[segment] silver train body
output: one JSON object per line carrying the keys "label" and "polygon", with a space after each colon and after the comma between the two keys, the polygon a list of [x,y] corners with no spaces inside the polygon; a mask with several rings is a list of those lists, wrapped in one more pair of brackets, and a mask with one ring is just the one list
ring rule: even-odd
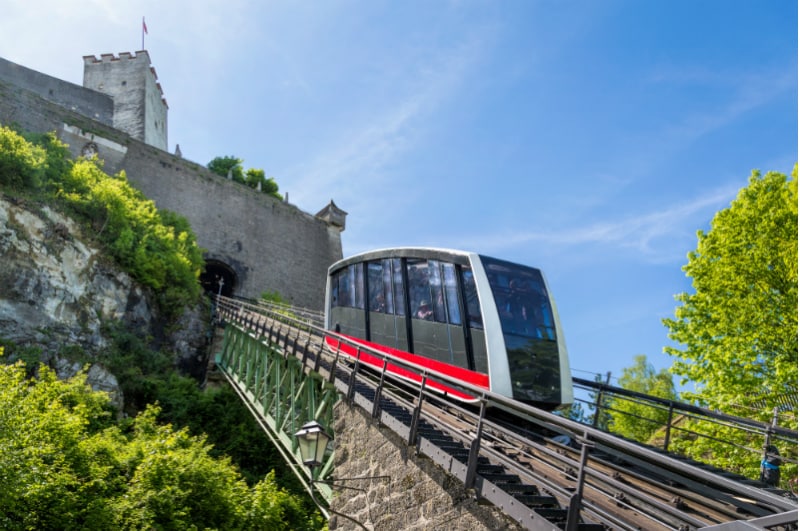
{"label": "silver train body", "polygon": [[572,403],[573,391],[567,351],[557,310],[545,278],[538,269],[469,252],[445,249],[405,247],[370,251],[338,261],[329,268],[326,295],[326,327],[367,344],[507,397],[547,409]]}

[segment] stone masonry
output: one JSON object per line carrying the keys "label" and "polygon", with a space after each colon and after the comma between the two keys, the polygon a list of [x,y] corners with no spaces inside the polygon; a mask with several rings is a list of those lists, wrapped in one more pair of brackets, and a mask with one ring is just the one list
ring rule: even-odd
{"label": "stone masonry", "polygon": [[113,124],[115,128],[125,132],[135,139],[163,150],[168,150],[167,133],[167,124],[168,106],[147,51],[140,51],[135,54],[122,53],[117,56],[113,54],[103,54],[98,58],[91,56],[84,56],[84,73],[83,84],[85,88],[92,89],[111,96],[114,103]]}
{"label": "stone masonry", "polygon": [[[335,407],[335,478],[389,476],[389,479],[345,481],[340,484],[350,488],[335,488],[331,509],[352,517],[370,529],[385,531],[414,531],[509,530],[522,529],[493,506],[479,504],[461,482],[448,474],[430,459],[415,455],[415,449],[406,445],[393,431],[378,425],[365,411],[340,399]],[[361,528],[348,519],[332,514],[328,528],[347,530]]]}

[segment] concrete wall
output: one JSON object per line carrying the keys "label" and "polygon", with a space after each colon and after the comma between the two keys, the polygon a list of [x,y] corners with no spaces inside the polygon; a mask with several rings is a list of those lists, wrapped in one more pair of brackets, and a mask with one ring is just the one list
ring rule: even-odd
{"label": "concrete wall", "polygon": [[[493,506],[479,505],[462,484],[427,458],[416,456],[413,447],[409,447],[391,430],[379,426],[361,409],[340,399],[334,409],[335,423],[335,478],[390,476],[389,480],[363,480],[342,482],[343,486],[359,488],[364,491],[335,488],[331,508],[358,520],[369,528],[385,531],[446,530],[456,531],[469,530],[511,530],[522,529]],[[361,529],[347,519],[331,514],[330,529]]]}
{"label": "concrete wall", "polygon": [[[12,75],[16,70],[6,69],[6,77],[0,77],[0,125],[15,123],[31,132],[56,131],[60,139],[68,144],[74,155],[80,155],[84,148],[92,147],[105,162],[104,170],[112,174],[124,170],[129,181],[160,207],[174,211],[188,218],[201,247],[207,250],[206,259],[224,262],[238,277],[234,295],[257,299],[265,291],[277,291],[295,305],[321,310],[324,304],[324,291],[327,267],[342,256],[340,233],[335,227],[295,207],[212,173],[203,166],[178,157],[133,138],[127,133],[62,106],[26,88],[27,72],[20,85]],[[85,89],[88,98],[97,95],[96,91]],[[100,94],[102,102],[108,97]]]}

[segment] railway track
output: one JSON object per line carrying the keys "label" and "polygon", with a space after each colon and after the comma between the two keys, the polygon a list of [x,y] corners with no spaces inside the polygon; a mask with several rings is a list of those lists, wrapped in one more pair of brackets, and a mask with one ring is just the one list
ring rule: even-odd
{"label": "railway track", "polygon": [[[484,420],[481,430],[481,453],[495,469],[484,475],[491,481],[521,490],[526,486],[535,487],[535,495],[527,497],[533,502],[550,499],[546,514],[555,515],[557,506],[562,509],[569,506],[578,486],[582,482],[581,505],[581,525],[585,528],[594,525],[599,529],[694,530],[722,523],[761,517],[785,510],[792,502],[774,504],[736,495],[734,484],[744,492],[753,492],[752,482],[744,478],[730,479],[721,470],[720,486],[714,486],[695,476],[694,464],[642,447],[636,456],[621,454],[611,446],[592,443],[586,428],[568,434],[554,425],[548,425],[539,419],[527,419],[534,429],[525,429],[500,421]],[[434,437],[444,442],[448,451],[467,451],[475,437],[479,414],[459,406],[431,398],[423,409],[425,418],[443,434]],[[414,399],[402,387],[383,392],[395,402],[411,407]],[[563,513],[553,521],[559,528],[565,524]],[[569,442],[553,437],[555,433],[569,436]],[[587,449],[585,459],[581,457],[584,445]]]}
{"label": "railway track", "polygon": [[[275,317],[241,303],[220,310],[223,318],[250,332],[253,337],[267,337],[269,341],[281,345],[286,354],[301,358],[305,365],[333,381],[342,394],[366,410],[458,478],[475,491],[475,496],[500,507],[523,526],[530,529],[619,530],[672,530],[691,531],[719,524],[782,515],[774,529],[797,529],[797,501],[760,488],[756,483],[655,451],[547,412],[505,403],[501,397],[483,395],[486,408],[470,410],[423,390],[411,388],[373,370],[366,370],[346,356],[339,356],[324,345],[324,331],[305,321],[294,327],[285,315]],[[504,411],[498,420],[492,417],[495,410]],[[424,377],[437,378],[420,370]],[[514,408],[514,415],[505,412]]]}

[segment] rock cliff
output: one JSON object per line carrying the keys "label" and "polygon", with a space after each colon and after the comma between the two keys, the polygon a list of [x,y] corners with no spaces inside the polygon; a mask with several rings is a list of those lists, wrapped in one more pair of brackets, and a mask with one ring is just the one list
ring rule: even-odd
{"label": "rock cliff", "polygon": [[[180,322],[166,330],[150,294],[116,266],[100,249],[86,242],[79,227],[69,218],[46,206],[6,196],[0,198],[0,338],[24,347],[37,347],[41,349],[40,360],[56,369],[61,377],[73,376],[84,365],[64,355],[68,347],[79,346],[90,359],[109,345],[109,340],[103,333],[103,323],[120,321],[126,329],[149,341],[152,349],[165,349],[175,352],[176,365],[185,373],[202,378],[205,364],[205,312],[199,308],[187,312]],[[89,382],[94,388],[109,391],[115,404],[121,410],[123,401],[116,378],[99,363],[90,361]]]}

